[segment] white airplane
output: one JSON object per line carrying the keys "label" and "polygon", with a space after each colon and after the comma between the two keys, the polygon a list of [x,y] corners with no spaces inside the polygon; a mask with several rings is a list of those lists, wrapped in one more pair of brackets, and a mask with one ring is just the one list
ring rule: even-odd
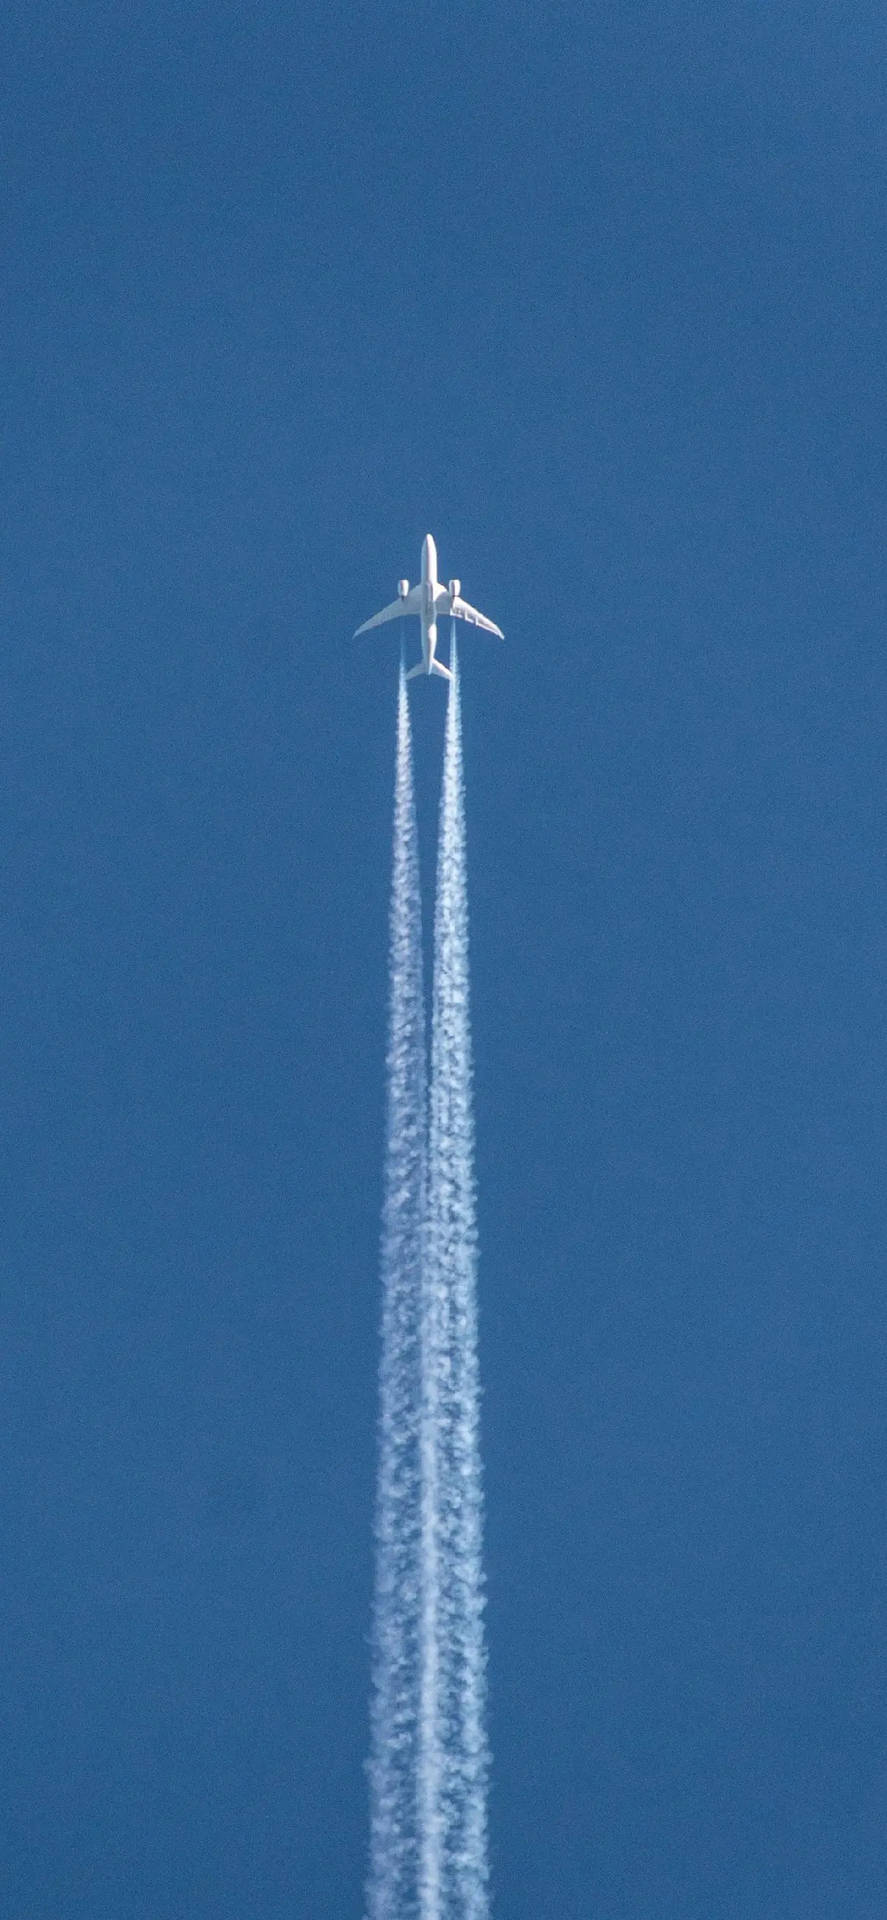
{"label": "white airplane", "polygon": [[422,581],[411,589],[407,580],[398,581],[398,599],[356,629],[354,638],[397,617],[417,615],[421,620],[422,660],[408,671],[406,678],[410,679],[422,673],[451,678],[450,670],[436,658],[437,618],[449,616],[463,620],[504,639],[501,629],[461,598],[461,581],[452,578],[445,588],[437,579],[437,551],[433,537],[428,533],[423,542],[421,556]]}

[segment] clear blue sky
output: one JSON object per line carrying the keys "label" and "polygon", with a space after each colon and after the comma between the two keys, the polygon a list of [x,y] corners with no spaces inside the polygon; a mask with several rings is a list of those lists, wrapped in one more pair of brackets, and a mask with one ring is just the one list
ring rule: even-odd
{"label": "clear blue sky", "polygon": [[[397,640],[347,637],[416,568],[423,533],[508,637],[462,647],[474,975],[496,1890],[499,1920],[880,1920],[887,1909],[885,1842],[884,1290],[885,24],[881,5],[491,4],[40,5],[11,0],[0,27],[4,103],[2,640],[2,1224],[0,1905],[12,1920],[359,1920],[366,1847],[365,1791],[386,935]],[[412,690],[426,846],[430,856],[445,689]]]}

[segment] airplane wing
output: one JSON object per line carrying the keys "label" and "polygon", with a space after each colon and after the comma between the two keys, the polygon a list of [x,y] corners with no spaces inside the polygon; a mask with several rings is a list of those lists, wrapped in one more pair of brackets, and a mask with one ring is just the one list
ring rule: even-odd
{"label": "airplane wing", "polygon": [[502,630],[460,597],[456,597],[452,601],[449,610],[452,617],[459,618],[499,637],[504,638]]}
{"label": "airplane wing", "polygon": [[356,637],[391,620],[401,616],[418,614],[421,609],[421,587],[415,586],[403,598],[399,598],[360,626],[353,637]]}

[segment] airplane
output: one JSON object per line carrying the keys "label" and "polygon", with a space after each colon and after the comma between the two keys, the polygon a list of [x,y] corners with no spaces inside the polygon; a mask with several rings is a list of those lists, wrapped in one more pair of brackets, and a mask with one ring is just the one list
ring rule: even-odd
{"label": "airplane", "polygon": [[411,588],[406,579],[398,581],[398,599],[356,629],[355,638],[388,621],[403,616],[417,615],[421,620],[422,660],[409,670],[405,677],[409,680],[422,673],[452,679],[451,671],[436,658],[438,618],[448,616],[461,619],[503,639],[502,630],[461,598],[461,581],[452,578],[445,588],[437,578],[437,552],[434,538],[428,533],[423,541],[421,553],[421,582]]}

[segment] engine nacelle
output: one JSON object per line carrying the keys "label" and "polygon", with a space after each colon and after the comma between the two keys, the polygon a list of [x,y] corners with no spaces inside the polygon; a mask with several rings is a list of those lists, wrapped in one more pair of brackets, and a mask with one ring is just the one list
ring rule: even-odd
{"label": "engine nacelle", "polygon": [[401,599],[405,599],[409,592],[409,582],[405,579],[400,579],[397,584],[397,589],[398,595]]}
{"label": "engine nacelle", "polygon": [[458,579],[451,579],[448,584],[448,592],[452,598],[458,598],[461,591],[461,581]]}

